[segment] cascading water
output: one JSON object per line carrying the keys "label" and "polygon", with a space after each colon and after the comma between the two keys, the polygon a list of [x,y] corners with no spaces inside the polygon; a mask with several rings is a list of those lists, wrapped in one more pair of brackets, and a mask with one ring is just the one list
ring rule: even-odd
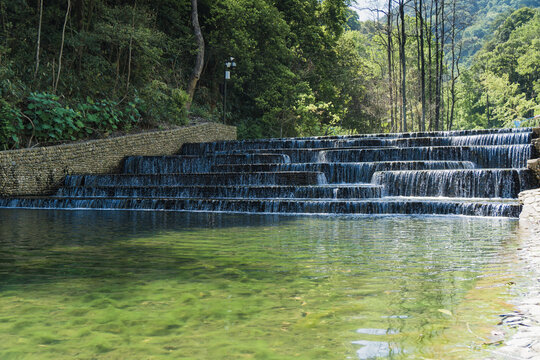
{"label": "cascading water", "polygon": [[527,160],[535,155],[531,142],[534,136],[532,129],[501,129],[446,132],[386,134],[237,141],[184,144],[179,155],[152,157],[133,156],[125,159],[122,174],[96,175],[69,175],[55,196],[46,198],[0,199],[0,207],[88,209],[117,209],[275,213],[356,214],[444,214],[517,217],[521,209],[515,198],[520,191],[537,187],[537,180],[526,167]]}

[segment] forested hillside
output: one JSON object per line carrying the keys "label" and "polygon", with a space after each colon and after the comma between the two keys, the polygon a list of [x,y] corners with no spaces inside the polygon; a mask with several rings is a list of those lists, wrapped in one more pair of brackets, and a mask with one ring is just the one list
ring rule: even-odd
{"label": "forested hillside", "polygon": [[[508,126],[539,113],[540,16],[534,0],[479,1],[451,0],[391,0],[378,11],[379,21],[357,22],[349,0],[127,0],[0,0],[0,150],[103,136],[119,131],[185,124],[189,116],[207,118],[239,126],[239,137],[271,137]],[[224,79],[226,63],[232,56],[236,65],[229,80]],[[223,115],[223,86],[227,81],[227,109]]]}
{"label": "forested hillside", "polygon": [[537,8],[539,4],[537,0],[476,0],[464,4],[468,12],[470,12],[469,19],[463,32],[463,41],[462,60],[465,64],[469,64],[476,52],[481,49],[485,41],[491,40],[498,26],[513,12],[523,7]]}

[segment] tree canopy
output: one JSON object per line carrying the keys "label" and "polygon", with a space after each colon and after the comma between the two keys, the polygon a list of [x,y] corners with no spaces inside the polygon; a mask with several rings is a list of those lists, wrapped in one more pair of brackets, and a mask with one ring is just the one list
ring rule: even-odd
{"label": "tree canopy", "polygon": [[[197,18],[204,43],[194,35],[191,0],[14,0],[0,0],[0,150],[109,135],[115,131],[186,124],[188,115],[237,125],[242,138],[339,134],[409,130],[431,130],[506,126],[539,113],[540,23],[538,6],[534,0],[477,1],[453,0],[389,0],[378,12],[379,20],[360,22],[350,0],[197,0]],[[190,84],[201,45],[204,51],[192,103]],[[233,56],[236,64],[230,80],[224,79],[225,62]],[[228,88],[226,115],[222,113],[224,80]]]}

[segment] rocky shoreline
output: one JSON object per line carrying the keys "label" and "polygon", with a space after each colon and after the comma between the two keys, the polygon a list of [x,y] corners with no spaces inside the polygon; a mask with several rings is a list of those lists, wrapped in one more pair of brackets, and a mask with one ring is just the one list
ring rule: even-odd
{"label": "rocky shoreline", "polygon": [[[522,241],[519,249],[518,258],[528,276],[528,281],[521,289],[516,302],[516,310],[512,313],[501,315],[500,328],[492,332],[493,338],[500,337],[506,339],[500,347],[490,349],[492,356],[484,360],[514,359],[519,360],[540,360],[540,189],[524,191],[520,196],[520,200],[524,206],[520,219],[520,237]],[[507,331],[513,333],[509,338],[505,338]]]}

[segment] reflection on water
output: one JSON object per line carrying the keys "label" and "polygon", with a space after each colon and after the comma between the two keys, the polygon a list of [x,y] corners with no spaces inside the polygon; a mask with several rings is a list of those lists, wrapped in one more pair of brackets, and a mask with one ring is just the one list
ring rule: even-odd
{"label": "reflection on water", "polygon": [[356,332],[360,334],[378,335],[395,334],[398,332],[396,330],[388,329],[357,329]]}
{"label": "reflection on water", "polygon": [[144,212],[0,210],[0,358],[70,359],[75,358],[128,359],[323,359],[422,358],[471,359],[482,356],[481,345],[466,327],[478,334],[494,325],[496,316],[505,306],[500,297],[505,295],[517,224],[514,220],[447,217],[299,217]]}
{"label": "reflection on water", "polygon": [[[360,340],[351,342],[356,345],[360,345],[362,346],[356,353],[357,357],[362,360],[369,359],[384,357],[388,357],[391,353],[391,349],[388,342],[372,341]],[[396,355],[400,351],[393,351]]]}

